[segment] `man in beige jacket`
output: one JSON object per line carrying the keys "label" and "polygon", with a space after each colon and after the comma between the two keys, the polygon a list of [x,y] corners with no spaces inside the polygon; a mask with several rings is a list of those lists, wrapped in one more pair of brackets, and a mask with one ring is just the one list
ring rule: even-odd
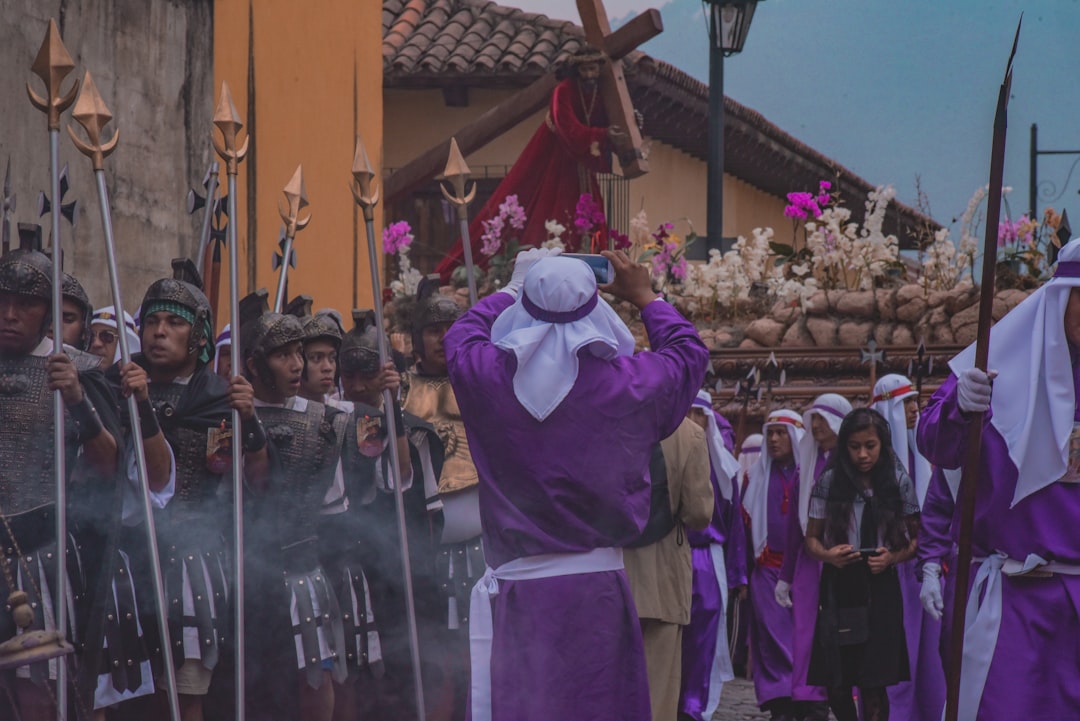
{"label": "man in beige jacket", "polygon": [[644,643],[653,721],[672,721],[676,719],[681,677],[681,645],[683,626],[689,623],[691,603],[691,550],[683,526],[698,530],[704,529],[710,522],[714,505],[708,450],[703,430],[691,421],[685,420],[673,434],[661,442],[670,500],[675,526],[664,538],[650,545],[624,549],[624,563],[639,617]]}

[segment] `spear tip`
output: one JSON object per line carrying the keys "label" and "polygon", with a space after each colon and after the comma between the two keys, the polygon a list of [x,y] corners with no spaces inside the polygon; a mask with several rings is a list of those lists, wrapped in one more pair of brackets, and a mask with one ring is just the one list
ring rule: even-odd
{"label": "spear tip", "polygon": [[[91,74],[88,69],[84,75],[81,91],[75,104],[72,113],[73,117],[88,130],[93,140],[97,140],[96,136],[113,117],[112,113],[106,105],[92,78]],[[96,129],[97,133],[91,133],[92,127]]]}
{"label": "spear tip", "polygon": [[358,133],[356,137],[356,145],[351,172],[358,182],[370,181],[375,176],[375,172],[371,164],[361,137]]}
{"label": "spear tip", "polygon": [[471,173],[460,150],[455,137],[452,137],[450,141],[450,148],[447,163],[443,174],[446,179],[451,180],[458,177],[467,178]]}
{"label": "spear tip", "polygon": [[298,166],[293,175],[286,185],[283,191],[286,197],[289,201],[291,207],[295,206],[298,210],[306,207],[309,203],[301,165]]}
{"label": "spear tip", "polygon": [[75,68],[75,64],[63,42],[55,19],[50,18],[46,33],[33,64],[30,69],[42,79],[51,95],[59,90],[59,84],[62,79]]}
{"label": "spear tip", "polygon": [[233,139],[236,134],[243,126],[242,122],[233,100],[227,81],[222,81],[221,90],[218,104],[213,117],[213,124],[220,129],[227,138],[231,132]]}

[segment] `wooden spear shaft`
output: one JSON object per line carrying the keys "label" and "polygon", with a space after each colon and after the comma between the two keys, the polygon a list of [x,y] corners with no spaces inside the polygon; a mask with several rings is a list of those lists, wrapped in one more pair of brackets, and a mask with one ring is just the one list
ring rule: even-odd
{"label": "wooden spear shaft", "polygon": [[[960,682],[964,648],[964,636],[972,559],[972,538],[975,510],[977,477],[981,470],[982,435],[985,413],[979,412],[970,415],[965,459],[959,492],[961,509],[958,558],[949,649],[945,721],[958,721]],[[1022,17],[1016,32],[1004,79],[1000,88],[995,117],[987,208],[975,366],[983,371],[987,370],[997,254],[997,220],[1000,216],[1007,123],[1007,108],[1012,76],[1012,62],[1016,52]]]}

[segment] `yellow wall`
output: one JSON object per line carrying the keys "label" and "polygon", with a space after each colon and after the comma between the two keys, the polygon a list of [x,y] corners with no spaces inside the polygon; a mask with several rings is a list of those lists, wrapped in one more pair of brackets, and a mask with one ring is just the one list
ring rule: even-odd
{"label": "yellow wall", "polygon": [[[445,107],[440,90],[387,89],[384,94],[386,166],[397,168],[509,96],[512,91],[469,89],[469,108]],[[650,222],[654,226],[664,221],[675,221],[679,232],[684,234],[689,229],[683,219],[688,219],[699,234],[705,234],[707,197],[705,163],[671,146],[645,138],[650,144],[650,173],[629,183],[631,217],[644,205]],[[730,175],[724,175],[724,235],[730,237],[750,234],[755,227],[772,226],[779,239],[784,239],[791,220],[783,216],[784,200],[765,193]],[[496,140],[465,158],[476,173],[482,166],[511,165],[544,118],[546,108],[519,124]]]}
{"label": "yellow wall", "polygon": [[[248,225],[246,190],[252,159],[255,163],[256,287],[267,287],[273,301],[278,277],[270,267],[281,224],[278,209],[282,189],[302,163],[312,218],[310,226],[296,235],[297,268],[289,272],[289,297],[302,293],[313,295],[316,308],[332,306],[347,314],[354,305],[354,242],[358,241],[358,305],[369,308],[372,300],[364,225],[348,188],[356,133],[361,134],[377,172],[381,166],[382,109],[381,3],[351,0],[320,0],[303,4],[279,0],[218,0],[214,5],[215,93],[226,80],[242,119],[247,125],[249,47],[254,46],[255,127],[250,158],[240,165],[239,186],[240,287],[249,292],[246,257]],[[376,216],[376,233],[381,231],[381,211]]]}

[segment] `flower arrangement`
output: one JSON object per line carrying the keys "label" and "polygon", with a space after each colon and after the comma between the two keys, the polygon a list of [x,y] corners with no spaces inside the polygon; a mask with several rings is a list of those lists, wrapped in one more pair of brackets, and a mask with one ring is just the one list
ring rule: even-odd
{"label": "flower arrangement", "polygon": [[387,255],[396,256],[398,269],[397,278],[390,283],[390,290],[394,296],[405,296],[414,295],[422,276],[418,269],[412,268],[408,253],[415,238],[408,221],[399,221],[390,224],[384,228],[382,238],[384,251]]}
{"label": "flower arrangement", "polygon": [[[509,280],[513,267],[513,261],[520,248],[519,239],[511,232],[524,230],[527,218],[523,207],[519,204],[518,195],[507,195],[499,206],[497,215],[481,223],[485,231],[481,236],[481,253],[489,258],[486,280],[497,289],[503,286]],[[455,280],[459,274],[464,282],[464,266],[455,270]]]}
{"label": "flower arrangement", "polygon": [[[646,244],[637,259],[638,263],[649,263],[651,267],[651,275],[661,290],[669,284],[680,284],[686,279],[689,265],[686,256],[687,250],[698,238],[692,227],[684,240],[674,233],[674,225],[668,221],[659,225],[651,235],[652,242]],[[623,242],[629,243],[629,238]]]}

